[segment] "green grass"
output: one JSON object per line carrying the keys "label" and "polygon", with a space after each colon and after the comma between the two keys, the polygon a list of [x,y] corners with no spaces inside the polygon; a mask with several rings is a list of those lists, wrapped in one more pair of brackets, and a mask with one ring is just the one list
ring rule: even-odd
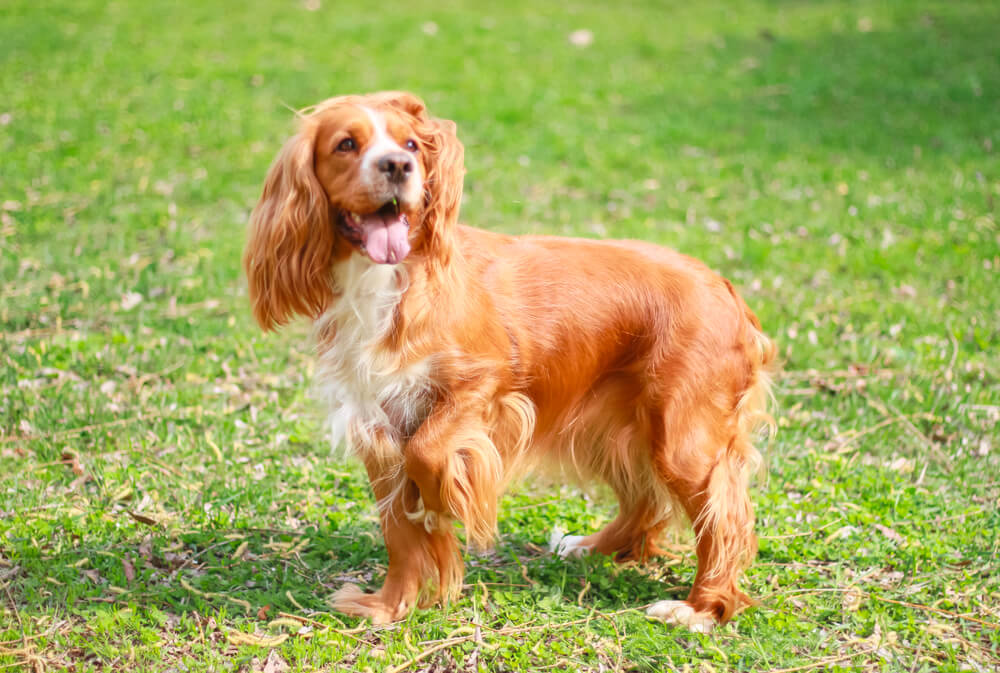
{"label": "green grass", "polygon": [[[996,2],[719,2],[701,3],[510,2],[485,12],[471,3],[323,4],[316,12],[296,0],[255,4],[6,0],[0,20],[0,670],[384,670],[445,644],[408,668],[413,671],[728,670],[986,671],[1000,668],[1000,230],[1000,43]],[[769,476],[755,487],[761,549],[746,586],[762,603],[710,636],[696,635],[647,621],[637,608],[659,598],[682,596],[694,573],[688,537],[676,540],[681,560],[621,568],[602,558],[559,562],[541,550],[552,526],[585,533],[608,520],[614,510],[571,489],[528,483],[506,497],[495,551],[468,558],[467,589],[456,605],[417,612],[402,624],[375,629],[329,612],[328,597],[348,579],[377,586],[387,564],[370,493],[359,467],[330,453],[318,407],[307,397],[312,358],[305,324],[265,337],[251,324],[239,262],[246,222],[271,159],[292,127],[290,110],[336,94],[387,88],[412,89],[439,115],[456,120],[468,155],[463,221],[494,230],[648,239],[702,258],[737,284],[780,346],[785,371],[776,388],[781,432],[767,452]],[[581,27],[594,31],[591,46],[573,47],[566,36]],[[283,612],[314,621],[274,621]]]}

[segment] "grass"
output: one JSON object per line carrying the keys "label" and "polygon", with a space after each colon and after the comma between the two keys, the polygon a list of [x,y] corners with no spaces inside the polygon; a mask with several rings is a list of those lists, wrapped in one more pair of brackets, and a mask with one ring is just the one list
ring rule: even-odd
{"label": "grass", "polygon": [[[695,3],[512,2],[485,12],[473,3],[417,1],[379,6],[291,0],[249,4],[7,0],[0,22],[0,670],[284,671],[794,670],[985,671],[1000,668],[1000,230],[1000,71],[999,10],[994,2],[743,1]],[[328,597],[347,580],[377,586],[387,563],[369,490],[359,467],[332,454],[308,390],[312,359],[304,324],[265,337],[251,324],[239,261],[245,225],[269,162],[292,127],[290,110],[336,94],[388,88],[413,89],[436,114],[456,120],[468,152],[463,221],[495,230],[649,239],[702,258],[737,284],[780,345],[785,371],[776,388],[781,432],[767,452],[769,476],[755,487],[761,549],[746,586],[762,603],[712,635],[696,635],[647,621],[636,607],[682,594],[694,575],[689,538],[677,539],[677,557],[643,567],[619,567],[604,559],[557,561],[542,550],[552,526],[585,533],[608,521],[613,509],[568,487],[528,483],[505,498],[497,549],[468,559],[467,587],[460,601],[379,630],[329,612]],[[593,31],[592,45],[574,47],[566,37],[579,28]]]}

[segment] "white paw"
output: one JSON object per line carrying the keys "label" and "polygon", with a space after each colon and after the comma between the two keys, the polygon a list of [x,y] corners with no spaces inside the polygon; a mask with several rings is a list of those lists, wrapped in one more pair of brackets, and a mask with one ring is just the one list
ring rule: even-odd
{"label": "white paw", "polygon": [[560,529],[554,528],[550,536],[549,543],[549,548],[551,552],[556,554],[562,558],[573,557],[580,557],[590,552],[591,547],[583,544],[584,536],[564,535]]}
{"label": "white paw", "polygon": [[709,633],[715,625],[715,619],[710,613],[697,611],[685,601],[675,600],[663,600],[654,604],[647,609],[648,616],[665,622],[669,624],[676,624],[688,627],[692,632],[701,633]]}

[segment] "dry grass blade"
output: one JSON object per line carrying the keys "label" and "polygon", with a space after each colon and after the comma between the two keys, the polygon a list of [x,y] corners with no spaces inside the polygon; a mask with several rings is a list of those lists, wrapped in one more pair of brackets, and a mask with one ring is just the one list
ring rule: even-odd
{"label": "dry grass blade", "polygon": [[24,442],[42,440],[53,440],[62,439],[97,430],[120,426],[144,420],[152,417],[144,415],[126,419],[118,419],[111,421],[84,426],[70,429],[32,435],[25,435],[11,436],[0,438],[0,444],[16,442]]}
{"label": "dry grass blade", "polygon": [[867,655],[873,653],[878,647],[870,647],[870,648],[856,652],[824,658],[804,665],[786,668],[774,669],[770,670],[769,673],[793,673],[818,668],[825,668],[833,664],[857,657]]}
{"label": "dry grass blade", "polygon": [[474,640],[476,636],[475,633],[463,636],[457,637],[443,641],[435,646],[425,649],[404,663],[386,670],[386,673],[400,673],[420,661],[437,652],[451,647],[455,645]]}
{"label": "dry grass blade", "polygon": [[[472,640],[477,640],[481,638],[482,630],[487,630],[498,636],[504,637],[542,630],[556,630],[572,626],[589,623],[596,617],[607,619],[613,623],[612,617],[628,613],[632,613],[644,610],[648,605],[636,608],[628,608],[605,614],[597,613],[593,610],[586,618],[551,624],[542,624],[525,627],[507,627],[496,629],[483,625],[477,625],[470,627],[473,632],[468,634],[447,639],[438,642],[433,646],[422,651],[406,662],[387,670],[387,673],[399,673],[416,663],[441,650]],[[621,639],[616,626],[614,631],[618,637],[619,648],[621,652]]]}
{"label": "dry grass blade", "polygon": [[284,633],[273,636],[267,636],[248,633],[234,630],[230,630],[225,633],[228,641],[236,645],[247,645],[271,648],[276,647],[284,642],[289,638],[289,634]]}
{"label": "dry grass blade", "polygon": [[204,592],[197,589],[188,583],[183,577],[179,581],[182,587],[188,591],[204,598],[218,598],[232,602],[243,607],[248,612],[252,611],[252,606],[248,601],[221,593],[215,592]]}
{"label": "dry grass blade", "polygon": [[978,618],[931,606],[896,600],[883,597],[871,594],[866,594],[870,599],[923,611],[932,612],[962,620],[976,623],[993,630],[1000,632],[1000,623],[984,621]]}
{"label": "dry grass blade", "polygon": [[34,653],[29,641],[30,641],[24,630],[24,625],[21,619],[17,603],[11,593],[8,584],[4,584],[3,588],[10,605],[12,611],[17,622],[21,637],[21,648],[12,651],[8,654],[21,657],[32,666],[33,670],[39,673],[44,672],[44,660]]}

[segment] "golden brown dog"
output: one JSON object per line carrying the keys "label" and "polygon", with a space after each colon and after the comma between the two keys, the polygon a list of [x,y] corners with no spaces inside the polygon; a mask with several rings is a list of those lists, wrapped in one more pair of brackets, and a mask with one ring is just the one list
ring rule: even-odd
{"label": "golden brown dog", "polygon": [[644,560],[658,553],[657,538],[673,517],[687,517],[696,532],[698,571],[687,601],[659,601],[648,613],[704,631],[750,602],[737,583],[757,549],[747,477],[761,462],[751,435],[764,419],[774,347],[732,285],[696,260],[648,243],[501,235],[457,224],[463,184],[463,152],[454,123],[429,117],[421,100],[404,92],[332,98],[302,113],[299,132],[286,143],[268,173],[262,196],[252,215],[245,264],[254,316],[268,330],[302,314],[313,321],[319,361],[316,379],[331,408],[334,430],[365,463],[378,503],[390,564],[382,589],[370,594],[348,585],[335,596],[338,609],[380,622],[402,619],[413,607],[456,596],[462,584],[463,566],[453,522],[462,522],[468,542],[485,547],[495,536],[499,498],[512,477],[539,465],[555,466],[581,480],[606,482],[619,499],[618,517],[594,535],[559,539],[556,550],[563,555],[594,551],[622,560]]}

